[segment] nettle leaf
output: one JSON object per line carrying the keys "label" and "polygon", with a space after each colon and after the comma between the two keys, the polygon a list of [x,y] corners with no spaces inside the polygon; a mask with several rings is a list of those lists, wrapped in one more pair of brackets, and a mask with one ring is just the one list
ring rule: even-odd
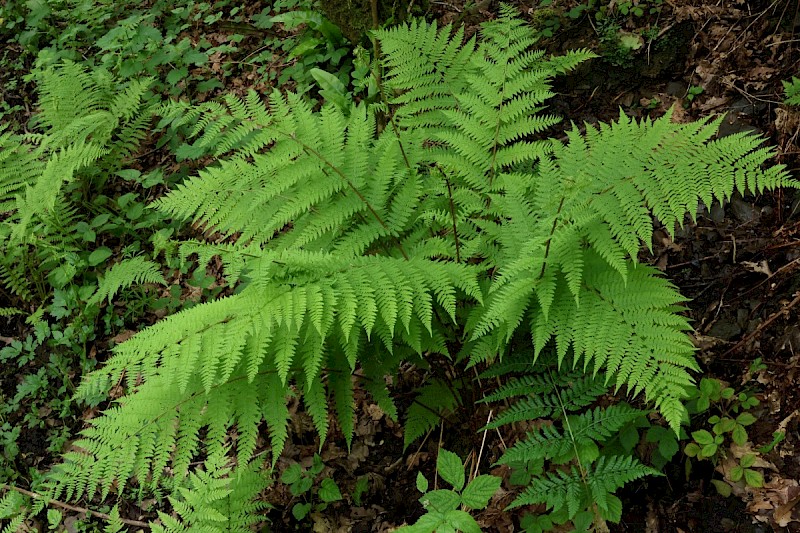
{"label": "nettle leaf", "polygon": [[463,504],[468,507],[476,510],[485,508],[491,498],[499,489],[502,482],[500,477],[489,475],[479,475],[470,482],[465,488],[461,495]]}
{"label": "nettle leaf", "polygon": [[440,449],[437,461],[437,470],[440,476],[447,482],[454,487],[455,491],[460,491],[464,487],[465,479],[465,474],[464,467],[459,457],[455,454],[444,449]]}
{"label": "nettle leaf", "polygon": [[324,478],[321,482],[318,495],[322,501],[328,503],[341,500],[342,499],[342,495],[338,486],[332,478]]}
{"label": "nettle leaf", "polygon": [[[446,513],[445,516],[446,523],[455,531],[460,531],[463,533],[481,533],[481,528],[474,518],[467,512],[459,510],[453,510]],[[436,531],[445,531],[441,528]]]}
{"label": "nettle leaf", "polygon": [[418,491],[422,493],[426,493],[429,485],[428,481],[422,473],[418,471],[416,478],[416,487]]}
{"label": "nettle leaf", "polygon": [[432,509],[439,512],[444,512],[456,509],[461,503],[461,497],[455,492],[451,490],[441,489],[428,492],[420,498],[420,501],[424,507]]}

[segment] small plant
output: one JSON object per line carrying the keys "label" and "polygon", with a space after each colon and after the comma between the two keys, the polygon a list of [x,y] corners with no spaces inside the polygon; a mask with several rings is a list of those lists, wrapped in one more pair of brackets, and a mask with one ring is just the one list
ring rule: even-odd
{"label": "small plant", "polygon": [[782,81],[784,89],[784,105],[800,106],[800,78],[794,77],[794,75],[790,81]]}
{"label": "small plant", "polygon": [[692,102],[701,94],[704,92],[704,88],[701,86],[690,85],[687,90],[685,97],[684,107],[690,107]]}
{"label": "small plant", "polygon": [[[723,458],[732,444],[742,447],[749,441],[747,428],[757,420],[750,410],[759,405],[758,398],[746,392],[736,392],[733,388],[716,379],[703,378],[693,393],[693,397],[686,406],[690,413],[695,415],[705,413],[713,409],[719,413],[706,418],[710,429],[701,429],[691,432],[691,440],[683,449],[688,458],[695,458],[699,460],[710,460],[715,464]],[[731,470],[730,481],[737,482],[743,479],[748,486],[757,487],[763,486],[763,478],[760,472],[750,468],[755,462],[756,454],[746,454],[739,459],[739,464]],[[692,464],[687,461],[687,469]]]}
{"label": "small plant", "polygon": [[501,486],[502,478],[490,475],[478,475],[467,483],[464,464],[457,455],[444,449],[440,449],[437,459],[436,472],[446,482],[451,485],[452,489],[430,489],[429,480],[419,471],[417,475],[416,486],[422,494],[419,501],[427,511],[415,524],[398,529],[397,533],[431,533],[435,532],[460,531],[464,533],[481,533],[481,528],[467,510],[477,511],[486,508],[491,498]]}
{"label": "small plant", "polygon": [[317,487],[316,483],[317,477],[323,472],[325,466],[320,456],[315,454],[310,468],[304,470],[299,463],[292,464],[283,473],[280,479],[282,483],[288,484],[292,495],[296,498],[302,498],[302,502],[295,503],[292,508],[292,514],[296,520],[301,521],[312,511],[324,511],[331,502],[342,500],[342,495],[338,486],[332,477],[323,477]]}
{"label": "small plant", "polygon": [[[524,357],[511,357],[509,361],[485,372],[481,378],[504,376],[504,381],[497,391],[485,398],[486,402],[512,401],[511,405],[484,429],[492,429],[523,420],[543,420],[519,442],[504,453],[498,462],[512,468],[511,482],[525,487],[508,508],[514,508],[526,505],[545,504],[548,512],[526,519],[526,531],[548,530],[554,524],[570,523],[580,532],[593,523],[602,528],[606,521],[619,522],[623,504],[613,493],[627,482],[645,475],[659,475],[657,471],[643,464],[632,455],[640,439],[637,427],[646,424],[645,411],[634,409],[624,402],[605,408],[589,408],[607,389],[603,375],[592,376],[557,368],[554,362],[544,358],[532,366],[524,364]],[[507,371],[513,372],[526,369],[520,376],[507,377]]]}
{"label": "small plant", "polygon": [[284,69],[277,81],[281,87],[293,79],[298,92],[302,93],[311,88],[313,68],[323,67],[323,71],[335,77],[343,84],[348,84],[353,65],[350,52],[351,47],[338,27],[318,12],[311,9],[301,9],[275,15],[270,22],[281,22],[288,30],[304,25],[306,29],[295,39],[289,39],[283,43],[283,47],[289,54],[289,58],[295,61]]}

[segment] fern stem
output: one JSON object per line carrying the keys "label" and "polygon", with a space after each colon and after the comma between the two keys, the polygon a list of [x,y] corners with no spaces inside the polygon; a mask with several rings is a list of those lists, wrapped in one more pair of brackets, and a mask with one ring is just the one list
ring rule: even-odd
{"label": "fern stem", "polygon": [[562,196],[558,209],[554,218],[553,224],[551,228],[550,234],[546,243],[545,252],[542,265],[539,276],[540,278],[544,276],[553,236],[555,232],[557,226],[558,220],[558,216],[561,212],[565,201],[565,196]]}
{"label": "fern stem", "polygon": [[[107,521],[112,519],[111,515],[83,507],[78,507],[56,500],[48,498],[38,493],[30,491],[11,485],[1,483],[0,488],[7,490],[12,490],[37,500],[46,500],[48,505],[52,505],[70,511],[85,515],[89,517],[94,516]],[[119,521],[125,524],[148,529],[151,527],[149,523],[131,519],[120,518]]]}
{"label": "fern stem", "polygon": [[[293,134],[289,134],[279,131],[277,132],[295,141],[308,153],[317,158],[337,174],[366,206],[379,224],[391,235],[392,233],[384,221],[371,204],[355,186],[352,182],[338,167],[328,160],[320,153],[300,140]],[[408,260],[409,258],[400,241],[395,237],[396,244],[404,259]]]}
{"label": "fern stem", "polygon": [[576,443],[574,435],[560,391],[552,375],[552,371],[548,368],[548,375],[559,403],[564,421],[564,425],[565,431],[569,434],[575,456],[579,469],[582,481],[586,487],[587,484],[587,473],[582,463]]}
{"label": "fern stem", "polygon": [[445,183],[447,184],[448,192],[449,207],[452,221],[454,240],[455,244],[456,259],[459,264],[461,262],[460,251],[460,245],[457,228],[457,223],[454,204],[453,200],[452,189],[450,181],[445,176]]}
{"label": "fern stem", "polygon": [[500,117],[504,108],[505,92],[507,77],[508,63],[507,61],[503,68],[503,83],[500,92],[500,101],[497,112],[497,121],[495,129],[490,170],[489,183],[491,185],[496,174],[496,159],[498,150],[499,138],[499,132],[501,125],[501,121]]}

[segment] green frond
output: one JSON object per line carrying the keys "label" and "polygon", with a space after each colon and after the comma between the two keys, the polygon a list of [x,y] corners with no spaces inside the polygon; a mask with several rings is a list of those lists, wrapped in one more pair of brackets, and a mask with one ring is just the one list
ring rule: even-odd
{"label": "green frond", "polygon": [[[215,160],[154,204],[165,215],[220,233],[227,244],[182,243],[180,257],[196,256],[201,266],[219,256],[233,294],[180,312],[142,331],[114,349],[113,357],[79,387],[78,398],[88,398],[125,378],[127,395],[91,424],[53,475],[54,497],[105,496],[135,479],[141,492],[166,484],[166,471],[173,475],[175,516],[162,516],[164,531],[216,530],[227,515],[216,506],[231,491],[225,458],[236,453],[239,466],[247,464],[257,444],[260,424],[265,420],[274,461],[288,440],[288,396],[299,395],[322,440],[330,433],[329,401],[349,445],[354,429],[353,373],[388,417],[398,419],[386,379],[405,361],[425,365],[433,355],[490,366],[485,374],[506,381],[488,401],[516,400],[490,427],[525,419],[552,418],[507,452],[501,461],[548,459],[548,474],[534,481],[518,502],[567,508],[571,516],[595,501],[604,517],[619,517],[619,501],[609,494],[628,481],[653,472],[632,459],[604,456],[598,446],[643,412],[621,405],[584,411],[610,386],[646,396],[677,432],[683,413],[682,399],[696,367],[678,292],[653,269],[636,263],[639,249],[651,241],[653,216],[671,230],[702,202],[728,199],[733,192],[796,185],[782,167],[761,168],[770,154],[755,137],[740,134],[715,140],[717,121],[673,125],[669,118],[637,122],[622,115],[615,124],[569,131],[566,143],[536,138],[560,118],[545,113],[552,79],[593,55],[583,50],[552,58],[535,49],[532,29],[506,5],[498,19],[483,25],[480,38],[463,43],[464,32],[419,21],[374,33],[381,42],[389,124],[380,129],[374,106],[316,107],[301,95],[273,92],[265,102],[255,93],[194,106],[177,102],[161,108],[161,124],[189,132],[178,159],[210,157]],[[118,154],[128,154],[144,133],[150,115],[133,103],[144,97],[145,83],[118,88],[78,70],[63,90],[51,83],[42,91],[45,135],[35,140],[0,136],[13,150],[0,158],[0,202],[15,202],[14,224],[27,230],[69,219],[70,209],[56,190],[88,166],[114,166]],[[406,417],[405,446],[440,423],[459,403],[460,379],[451,384],[435,379],[422,386]],[[102,282],[96,298],[108,298],[131,281],[162,282],[152,265],[142,260],[112,267]],[[202,457],[224,475],[204,478],[189,466]],[[81,92],[81,115],[62,109],[64,97]],[[20,272],[0,262],[2,277],[18,285]],[[29,169],[18,179],[5,170],[19,163]],[[76,135],[76,141],[64,146],[55,131]],[[116,134],[122,140],[118,150],[105,142]],[[240,436],[231,446],[229,432]]]}
{"label": "green frond", "polygon": [[510,505],[509,509],[527,505],[544,504],[550,509],[568,508],[568,515],[571,519],[579,510],[587,507],[589,503],[595,502],[608,518],[614,521],[619,521],[621,506],[612,494],[615,490],[629,482],[647,475],[660,475],[657,471],[638,462],[635,458],[628,456],[600,457],[587,473],[585,482],[578,467],[573,466],[568,470],[549,473],[545,476],[534,479],[529,487]]}
{"label": "green frond", "polygon": [[60,192],[63,186],[74,179],[76,171],[94,162],[108,152],[103,146],[91,143],[76,142],[52,154],[33,186],[27,186],[24,194],[18,198],[17,206],[19,222],[14,228],[13,237],[22,238],[35,217],[43,217],[48,215],[55,207]]}
{"label": "green frond", "polygon": [[517,462],[525,462],[539,458],[548,459],[561,458],[563,463],[563,456],[573,454],[575,450],[588,446],[594,446],[594,443],[607,441],[627,423],[647,413],[624,404],[617,404],[604,409],[599,407],[573,415],[568,415],[567,419],[561,421],[561,431],[554,426],[545,426],[537,431],[529,432],[525,438],[506,451],[497,464],[507,464]]}
{"label": "green frond", "polygon": [[115,505],[109,514],[109,519],[108,521],[103,529],[103,533],[119,533],[123,531],[125,525],[120,519],[119,513],[119,509],[117,505]]}
{"label": "green frond", "polygon": [[800,106],[800,79],[794,76],[790,81],[782,81],[784,89],[784,104],[796,106]]}
{"label": "green frond", "polygon": [[88,302],[99,302],[106,299],[110,302],[117,293],[121,290],[137,284],[151,283],[165,285],[166,283],[158,264],[139,256],[121,261],[110,268],[99,282],[97,291]]}
{"label": "green frond", "polygon": [[7,212],[16,208],[16,197],[28,187],[33,185],[37,177],[43,170],[44,164],[41,158],[42,149],[36,144],[26,143],[22,136],[2,131],[6,126],[0,126],[0,212]]}
{"label": "green frond", "polygon": [[[676,306],[684,300],[669,283],[659,277],[656,271],[646,266],[629,264],[626,282],[610,269],[603,269],[604,260],[592,255],[585,255],[589,261],[580,291],[579,305],[570,297],[571,291],[562,280],[556,293],[556,302],[546,319],[542,313],[534,313],[531,328],[538,353],[550,339],[554,337],[559,357],[563,358],[571,346],[577,361],[583,358],[585,370],[591,365],[595,374],[602,369],[607,373],[607,380],[615,382],[616,390],[625,385],[633,395],[643,391],[647,399],[656,403],[667,401],[673,406],[684,397],[686,386],[693,382],[688,370],[698,370],[692,355],[695,350],[685,333],[689,328],[688,321],[675,313]],[[681,417],[672,415],[669,424],[677,431]]]}
{"label": "green frond", "polygon": [[420,437],[442,423],[442,418],[451,412],[459,405],[461,400],[455,389],[437,378],[417,390],[417,395],[413,403],[409,406],[404,427],[404,449]]}
{"label": "green frond", "polygon": [[475,38],[463,43],[464,31],[462,27],[454,31],[449,25],[439,29],[435,23],[428,23],[422,20],[416,20],[408,24],[373,32],[381,43],[386,71],[384,77],[387,90],[398,94],[391,102],[396,108],[396,120],[405,128],[435,128],[444,126],[447,122],[442,112],[456,106],[455,96],[465,88],[465,74],[475,47]]}
{"label": "green frond", "polygon": [[590,405],[609,389],[601,376],[585,375],[581,372],[573,371],[546,377],[540,374],[531,374],[512,379],[503,385],[494,393],[484,398],[482,402],[497,402],[521,396],[523,398],[518,399],[484,429],[492,429],[519,421],[532,420],[553,416],[560,417],[563,411],[571,412],[582,409]]}
{"label": "green frond", "polygon": [[225,458],[222,454],[209,458],[206,463],[206,470],[192,473],[185,484],[178,489],[176,496],[170,496],[169,499],[177,516],[159,512],[160,524],[151,524],[151,530],[158,533],[198,532],[217,533],[230,532],[247,533],[252,531],[251,527],[262,520],[261,513],[270,506],[267,503],[256,499],[269,483],[267,479],[261,471],[258,461],[233,468],[225,465]]}

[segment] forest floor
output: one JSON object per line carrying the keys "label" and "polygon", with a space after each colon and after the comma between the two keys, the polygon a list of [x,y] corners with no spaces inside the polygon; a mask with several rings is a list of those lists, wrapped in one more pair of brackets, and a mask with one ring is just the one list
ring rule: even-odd
{"label": "forest floor", "polygon": [[[738,390],[750,390],[760,401],[756,422],[747,430],[754,447],[769,444],[777,430],[785,432],[785,439],[762,457],[763,488],[735,488],[732,496],[722,497],[710,480],[727,476],[730,463],[693,462],[690,470],[682,453],[664,469],[665,476],[632,483],[623,490],[624,519],[611,530],[630,532],[727,532],[800,531],[800,196],[794,190],[732,198],[727,204],[704,207],[672,239],[664,228],[658,228],[651,250],[639,258],[663,271],[686,297],[703,376],[721,379]],[[786,165],[796,178],[800,173],[800,110],[783,106],[783,81],[800,74],[800,4],[795,0],[626,2],[648,8],[642,15],[617,16],[613,25],[585,14],[572,19],[567,13],[584,4],[574,1],[554,2],[545,17],[535,1],[515,1],[524,16],[554,29],[541,45],[555,53],[585,46],[600,55],[569,76],[558,80],[550,110],[566,118],[564,127],[614,120],[622,112],[634,118],[659,117],[672,108],[675,121],[689,121],[722,114],[721,134],[751,130],[764,137],[766,145],[775,147],[774,162]],[[359,479],[367,477],[370,486],[358,503],[340,502],[298,524],[289,511],[295,498],[279,483],[267,491],[273,531],[357,532],[388,531],[419,516],[423,510],[417,503],[416,472],[432,473],[438,447],[482,455],[489,464],[498,459],[511,433],[478,433],[490,414],[480,408],[445,421],[441,429],[404,452],[401,426],[387,418],[365,395],[356,395],[358,421],[350,451],[334,431],[319,452],[328,473],[333,472],[343,493],[354,494]],[[320,446],[313,425],[299,404],[294,406],[289,441],[275,468],[279,472],[295,461],[308,466]],[[429,18],[465,24],[469,33],[497,14],[497,2],[430,2]],[[25,427],[18,438],[20,467],[46,469],[57,460],[57,454],[45,449],[44,429]],[[518,516],[502,511],[514,497],[512,489],[506,485],[477,518],[486,531],[519,531]],[[264,79],[243,68],[239,76],[229,77],[221,91],[266,90]],[[410,367],[397,378],[398,403],[426,377]],[[27,333],[23,321],[7,322],[0,339],[24,338]],[[24,84],[4,95],[9,104],[28,108]],[[145,520],[153,516],[149,510],[131,501],[125,512],[130,519]],[[259,49],[259,40],[249,37],[240,43],[238,54],[245,57]],[[644,36],[632,49],[619,47],[619,37]],[[291,63],[285,54],[274,55],[276,71]],[[97,342],[96,353],[107,352],[108,338]],[[81,420],[52,422],[78,429]],[[1,374],[13,395],[12,373]],[[264,8],[257,2],[245,8],[255,13]],[[146,159],[158,160],[159,153],[152,151]],[[25,122],[25,111],[18,111],[20,124]],[[226,57],[211,59],[224,66]],[[116,343],[132,332],[121,332]],[[745,451],[731,449],[732,457]]]}

